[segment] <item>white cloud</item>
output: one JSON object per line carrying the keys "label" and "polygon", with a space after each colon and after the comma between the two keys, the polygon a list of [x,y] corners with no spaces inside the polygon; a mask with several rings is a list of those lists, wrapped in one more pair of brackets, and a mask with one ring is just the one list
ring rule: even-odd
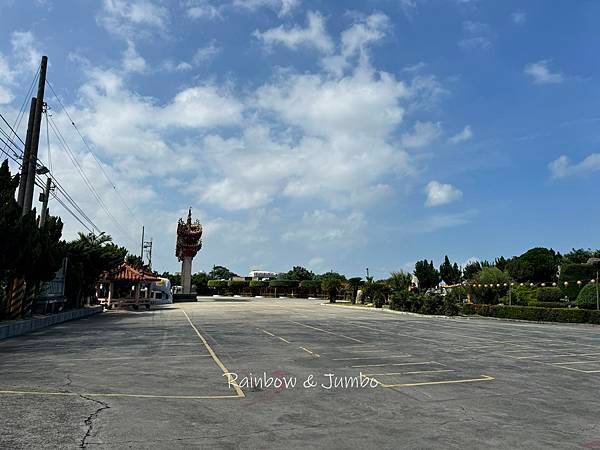
{"label": "white cloud", "polygon": [[296,49],[300,47],[312,47],[323,53],[330,53],[334,48],[333,42],[325,29],[324,18],[317,12],[308,11],[307,16],[307,26],[303,28],[296,26],[290,28],[282,25],[278,27],[261,32],[257,30],[254,34],[256,38],[262,41],[269,48],[276,44],[283,45],[291,49]]}
{"label": "white cloud", "polygon": [[293,74],[280,79],[277,83],[264,86],[257,91],[257,104],[262,108],[276,112],[287,124],[300,127],[309,133],[321,136],[354,135],[384,136],[403,120],[404,110],[398,101],[409,96],[409,90],[403,82],[397,81],[393,75],[385,72],[376,73],[369,67],[358,67],[353,75],[335,79],[314,74],[300,75]]}
{"label": "white cloud", "polygon": [[426,207],[434,207],[454,202],[462,198],[462,191],[449,184],[443,184],[436,181],[432,181],[427,184],[426,189],[427,199],[425,203]]}
{"label": "white cloud", "polygon": [[145,59],[138,54],[134,43],[130,39],[127,43],[127,49],[123,52],[123,56],[122,61],[123,70],[128,73],[142,73],[146,71],[147,65]]}
{"label": "white cloud", "polygon": [[489,32],[489,25],[484,23],[467,20],[463,22],[463,29],[467,32],[473,34],[478,34],[485,33]]}
{"label": "white cloud", "polygon": [[527,19],[527,16],[525,12],[521,11],[516,11],[511,14],[511,19],[515,25],[521,25],[525,23]]}
{"label": "white cloud", "polygon": [[221,48],[217,45],[215,41],[213,40],[206,46],[198,48],[194,54],[192,61],[196,66],[201,64],[212,59],[221,52]]}
{"label": "white cloud", "polygon": [[473,135],[473,133],[470,125],[467,125],[463,130],[450,138],[449,141],[450,143],[455,144],[462,143],[472,139]]}
{"label": "white cloud", "polygon": [[375,13],[361,19],[350,27],[342,32],[341,37],[341,48],[339,54],[326,57],[323,61],[323,66],[332,73],[340,77],[350,65],[351,59],[355,57],[359,57],[359,64],[366,64],[368,61],[368,47],[384,38],[390,26],[390,22],[388,17],[381,13]]}
{"label": "white cloud", "polygon": [[234,0],[232,5],[253,11],[255,11],[260,8],[265,7],[278,11],[278,15],[281,17],[289,15],[300,6],[301,2],[300,0]]}
{"label": "white cloud", "polygon": [[21,64],[23,69],[33,71],[37,70],[40,65],[42,54],[36,49],[34,36],[32,32],[27,31],[27,32],[16,31],[11,34],[11,42],[13,53]]}
{"label": "white cloud", "polygon": [[415,123],[412,133],[404,133],[402,136],[402,143],[404,147],[413,149],[425,147],[431,144],[436,140],[437,140],[441,133],[441,124],[432,122],[421,122],[419,121]]}
{"label": "white cloud", "polygon": [[185,10],[186,15],[191,19],[205,19],[212,20],[221,17],[221,7],[214,6],[211,1],[207,0],[188,0],[182,3]]}
{"label": "white cloud", "polygon": [[551,172],[553,178],[558,179],[576,175],[580,175],[600,171],[600,153],[592,153],[580,162],[576,164],[572,164],[569,158],[565,155],[560,156],[559,158],[551,162],[548,166]]}
{"label": "white cloud", "polygon": [[481,36],[475,37],[462,39],[459,43],[460,47],[466,50],[488,50],[491,46],[491,41],[487,37]]}
{"label": "white cloud", "polygon": [[104,0],[102,10],[97,19],[106,29],[109,32],[118,36],[131,40],[146,37],[156,32],[166,32],[169,17],[168,10],[164,7],[154,2],[154,0]]}
{"label": "white cloud", "polygon": [[0,55],[0,104],[7,104],[11,102],[14,97],[12,91],[12,87],[14,83],[15,77],[15,73],[11,69],[7,60],[1,52]]}
{"label": "white cloud", "polygon": [[365,242],[365,230],[367,224],[363,213],[359,212],[352,212],[346,215],[342,214],[336,214],[330,211],[322,210],[315,210],[311,212],[304,213],[300,227],[296,226],[284,233],[282,237],[283,241],[296,241],[315,249],[321,249],[332,245],[336,246],[343,243],[350,246],[355,246]]}
{"label": "white cloud", "polygon": [[524,68],[524,73],[532,78],[535,84],[556,84],[564,82],[564,77],[561,73],[557,72],[553,73],[549,68],[550,60],[543,60],[538,62],[529,64]]}

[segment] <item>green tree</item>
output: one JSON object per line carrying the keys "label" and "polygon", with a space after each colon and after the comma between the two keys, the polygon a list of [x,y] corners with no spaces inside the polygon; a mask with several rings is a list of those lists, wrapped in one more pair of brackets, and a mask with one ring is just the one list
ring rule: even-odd
{"label": "green tree", "polygon": [[414,275],[418,278],[419,282],[419,289],[426,290],[432,288],[438,285],[440,281],[440,275],[437,269],[433,266],[433,261],[429,262],[426,260],[419,261],[415,264],[415,268]]}
{"label": "green tree", "polygon": [[327,293],[330,303],[336,303],[337,294],[341,287],[341,278],[332,274],[332,276],[325,276],[321,278],[321,287],[323,291]]}
{"label": "green tree", "polygon": [[160,276],[160,277],[169,279],[171,286],[181,286],[181,275],[179,274],[174,274],[167,272],[163,272]]}
{"label": "green tree", "polygon": [[508,259],[507,261],[503,256],[499,256],[501,257],[496,258],[494,264],[495,267],[504,272],[508,263]]}
{"label": "green tree", "polygon": [[518,257],[512,258],[507,264],[506,268],[511,277],[518,282],[532,282],[536,283],[545,282],[556,281],[558,272],[558,268],[561,258],[554,250],[540,247],[536,247],[529,250]]}
{"label": "green tree", "polygon": [[451,264],[449,259],[447,255],[446,255],[443,263],[440,267],[439,271],[441,279],[448,285],[453,285],[459,283],[462,275],[461,271],[457,263]]}
{"label": "green tree", "polygon": [[358,290],[360,287],[362,282],[362,278],[360,277],[352,277],[347,280],[347,284],[350,292],[351,298],[351,302],[353,305],[356,301],[357,294]]}
{"label": "green tree", "polygon": [[476,303],[489,304],[497,304],[502,296],[503,298],[508,292],[510,280],[507,274],[494,267],[484,267],[476,276],[470,286],[470,291],[474,298]]}
{"label": "green tree", "polygon": [[284,274],[282,274],[282,279],[294,280],[299,281],[312,280],[315,278],[315,274],[307,269],[303,267],[299,266],[294,266],[291,270]]}
{"label": "green tree", "polygon": [[410,274],[401,270],[399,271],[395,271],[390,273],[390,277],[388,278],[387,283],[392,292],[408,291],[411,281],[412,277]]}
{"label": "green tree", "polygon": [[238,275],[233,272],[231,272],[227,267],[215,265],[208,275],[209,279],[214,280],[228,280]]}
{"label": "green tree", "polygon": [[84,299],[93,296],[95,292],[95,286],[103,272],[109,271],[115,268],[124,261],[127,254],[127,249],[115,245],[109,235],[100,235],[79,233],[78,238],[66,244],[66,249],[68,260],[66,279],[65,285],[67,300],[71,306],[80,307]]}
{"label": "green tree", "polygon": [[191,276],[191,284],[195,286],[196,292],[199,295],[208,294],[208,285],[209,277],[206,273],[202,272],[198,272]]}
{"label": "green tree", "polygon": [[464,279],[468,281],[472,280],[481,272],[482,268],[482,266],[479,261],[472,261],[465,265],[464,269],[463,270],[463,275]]}
{"label": "green tree", "polygon": [[573,248],[570,252],[563,255],[562,262],[564,264],[585,264],[591,258],[600,258],[600,250],[584,249],[575,249]]}

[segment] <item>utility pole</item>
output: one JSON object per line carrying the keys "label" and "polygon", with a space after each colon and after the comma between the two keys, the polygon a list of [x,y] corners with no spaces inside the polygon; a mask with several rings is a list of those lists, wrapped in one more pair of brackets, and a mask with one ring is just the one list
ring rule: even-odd
{"label": "utility pole", "polygon": [[27,180],[23,204],[23,215],[31,211],[34,191],[37,160],[41,122],[43,110],[47,65],[48,60],[47,56],[42,56],[39,78],[38,89],[35,105],[35,112],[33,122],[30,153],[28,159]]}
{"label": "utility pole", "polygon": [[143,248],[146,249],[147,249],[147,253],[148,257],[150,271],[152,268],[152,253],[153,241],[151,237],[150,241],[145,242]]}
{"label": "utility pole", "polygon": [[143,226],[142,225],[141,243],[140,257],[143,263],[144,253],[144,237],[145,227]]}
{"label": "utility pole", "polygon": [[24,151],[21,168],[17,201],[19,206],[23,208],[24,199],[28,176],[28,172],[31,149],[32,133],[36,107],[36,98],[32,98],[31,103],[26,136]]}
{"label": "utility pole", "polygon": [[48,212],[48,204],[50,193],[52,186],[51,177],[47,177],[46,183],[44,192],[40,194],[40,199],[42,202],[42,207],[40,217],[39,227],[42,228],[44,227],[47,218]]}

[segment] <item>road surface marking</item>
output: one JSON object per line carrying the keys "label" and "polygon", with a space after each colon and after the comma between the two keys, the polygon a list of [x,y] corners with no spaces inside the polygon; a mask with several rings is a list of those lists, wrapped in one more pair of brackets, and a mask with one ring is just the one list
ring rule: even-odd
{"label": "road surface marking", "polygon": [[275,337],[289,344],[291,344],[291,342],[282,337],[278,336],[263,329],[260,330],[270,336]]}
{"label": "road surface marking", "polygon": [[192,400],[203,399],[235,399],[242,398],[238,395],[206,396],[191,396],[163,395],[141,394],[113,393],[87,393],[65,392],[28,391],[8,390],[0,390],[0,394],[11,395],[36,395],[59,396],[74,396],[97,397],[115,397],[138,398],[165,399],[188,399]]}
{"label": "road surface marking", "polygon": [[341,334],[340,334],[326,330],[316,327],[308,325],[293,321],[289,321],[289,322],[308,328],[312,329],[329,334],[335,335],[339,337],[341,337],[360,343],[364,343],[366,342]]}
{"label": "road surface marking", "polygon": [[308,353],[313,355],[318,358],[319,356],[320,358],[320,355],[316,353],[315,353],[308,349],[304,347],[300,346],[300,348],[306,352],[308,352]]}
{"label": "road surface marking", "polygon": [[362,375],[372,377],[377,376],[400,375],[424,374],[433,373],[442,373],[453,372],[456,370],[447,369],[444,369],[440,370],[421,371],[401,372],[383,373],[365,374]]}
{"label": "road surface marking", "polygon": [[228,379],[228,384],[233,385],[238,397],[242,398],[246,396],[243,391],[240,387],[231,376],[231,374],[221,361],[205,339],[193,323],[184,309],[182,311],[186,317],[189,323],[196,333],[212,357],[215,362],[221,369]]}
{"label": "road surface marking", "polygon": [[359,357],[341,358],[337,358],[331,359],[334,361],[340,361],[359,360],[378,359],[403,358],[410,357],[413,355],[407,354],[403,355],[384,356],[365,356]]}
{"label": "road surface marking", "polygon": [[377,381],[381,387],[388,388],[415,387],[422,386],[435,385],[452,384],[467,383],[485,381],[491,381],[495,379],[495,378],[486,375],[482,375],[481,378],[471,379],[447,380],[442,381],[422,382],[412,383],[394,384],[388,385],[380,382],[374,378],[373,379]]}
{"label": "road surface marking", "polygon": [[440,365],[445,366],[445,365],[437,362],[431,361],[426,361],[424,362],[400,363],[378,364],[362,365],[356,365],[351,367],[354,368],[375,367],[397,366],[419,365]]}

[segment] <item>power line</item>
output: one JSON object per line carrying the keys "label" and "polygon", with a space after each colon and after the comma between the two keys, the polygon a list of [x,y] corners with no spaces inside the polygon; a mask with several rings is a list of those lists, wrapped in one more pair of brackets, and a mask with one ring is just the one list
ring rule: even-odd
{"label": "power line", "polygon": [[[32,94],[34,87],[39,75],[40,69],[38,66],[38,68],[22,104],[16,119],[15,120],[12,127],[9,124],[9,127],[12,131],[14,135],[18,137],[18,136],[15,130],[19,128],[23,117],[24,117],[25,109],[28,101]],[[19,137],[19,140],[23,141]]]}
{"label": "power line", "polygon": [[57,138],[62,148],[66,152],[74,166],[75,166],[84,182],[98,203],[105,213],[115,224],[122,234],[133,242],[135,242],[135,240],[116,219],[108,209],[101,196],[96,190],[87,176],[79,162],[52,118],[50,117],[49,123],[50,127]]}
{"label": "power line", "polygon": [[132,209],[127,203],[106,171],[101,162],[75,123],[65,106],[60,99],[49,80],[46,80],[46,82],[55,97],[73,126],[77,133],[99,167],[104,176],[129,212],[140,227],[142,224],[138,219]]}

